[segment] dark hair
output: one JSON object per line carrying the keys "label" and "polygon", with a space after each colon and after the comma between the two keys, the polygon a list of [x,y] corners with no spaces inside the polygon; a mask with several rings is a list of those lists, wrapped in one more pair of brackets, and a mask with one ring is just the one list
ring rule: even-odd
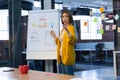
{"label": "dark hair", "polygon": [[69,23],[73,24],[73,19],[72,15],[69,10],[65,9],[63,11],[62,9],[61,16],[61,20],[63,25],[62,16],[64,13],[67,13],[69,18]]}

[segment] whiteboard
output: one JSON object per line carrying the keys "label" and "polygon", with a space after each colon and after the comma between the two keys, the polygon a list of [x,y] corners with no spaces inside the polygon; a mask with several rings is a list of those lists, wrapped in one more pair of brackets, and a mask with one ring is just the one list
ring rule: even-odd
{"label": "whiteboard", "polygon": [[55,42],[53,38],[50,34],[50,31],[53,29],[58,37],[59,33],[60,27],[60,14],[58,13],[61,13],[57,10],[35,10],[33,11],[29,11],[28,16],[28,25],[27,40],[27,59],[56,59],[56,46]]}
{"label": "whiteboard", "polygon": [[[80,25],[74,24],[77,25],[79,28],[80,26],[80,36],[81,40],[97,40],[95,39],[101,40],[102,38],[102,33],[100,33],[100,31],[103,26],[100,24],[102,24],[101,20],[102,22],[101,17],[97,17],[93,16],[92,17],[90,16],[85,16],[75,15],[74,17],[73,15],[73,20],[76,21],[78,21],[79,19]],[[86,26],[85,24],[86,22]]]}

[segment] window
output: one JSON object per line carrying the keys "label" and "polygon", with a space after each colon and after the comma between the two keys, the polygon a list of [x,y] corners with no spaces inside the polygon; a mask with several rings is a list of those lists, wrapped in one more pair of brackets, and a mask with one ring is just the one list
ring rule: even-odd
{"label": "window", "polygon": [[8,27],[9,29],[8,24],[8,10],[0,10],[0,40],[9,40],[9,30]]}

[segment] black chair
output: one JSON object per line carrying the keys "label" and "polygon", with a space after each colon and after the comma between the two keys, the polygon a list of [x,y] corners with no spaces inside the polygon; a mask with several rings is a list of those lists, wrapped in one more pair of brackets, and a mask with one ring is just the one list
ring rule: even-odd
{"label": "black chair", "polygon": [[104,43],[98,43],[97,45],[96,43],[95,50],[96,48],[95,60],[100,60],[98,61],[103,62],[104,58],[104,54],[103,50],[104,46]]}

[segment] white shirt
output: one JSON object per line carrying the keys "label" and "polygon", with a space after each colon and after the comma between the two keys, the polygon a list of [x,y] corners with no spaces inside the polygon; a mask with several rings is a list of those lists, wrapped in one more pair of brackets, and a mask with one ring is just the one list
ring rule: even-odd
{"label": "white shirt", "polygon": [[[61,33],[59,38],[62,45],[63,36],[65,32],[65,30],[63,30],[62,33]],[[61,44],[60,51],[60,56],[62,56],[62,46]]]}

